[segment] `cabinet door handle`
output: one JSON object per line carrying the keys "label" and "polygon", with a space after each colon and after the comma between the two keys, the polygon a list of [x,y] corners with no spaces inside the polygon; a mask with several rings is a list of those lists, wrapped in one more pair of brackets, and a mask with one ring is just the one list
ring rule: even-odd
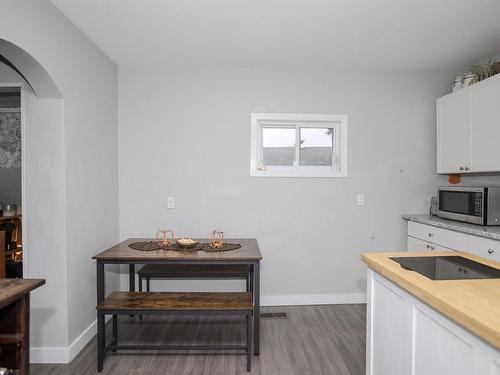
{"label": "cabinet door handle", "polygon": [[435,250],[435,247],[427,244],[426,246],[428,248],[426,249]]}
{"label": "cabinet door handle", "polygon": [[462,171],[464,170],[464,167],[459,167],[459,170]]}
{"label": "cabinet door handle", "polygon": [[434,234],[432,233],[428,233],[428,234],[429,237],[433,237]]}
{"label": "cabinet door handle", "polygon": [[468,167],[463,168],[467,171],[471,169]]}
{"label": "cabinet door handle", "polygon": [[493,254],[495,251],[494,250],[490,248],[489,250],[488,248],[488,254]]}

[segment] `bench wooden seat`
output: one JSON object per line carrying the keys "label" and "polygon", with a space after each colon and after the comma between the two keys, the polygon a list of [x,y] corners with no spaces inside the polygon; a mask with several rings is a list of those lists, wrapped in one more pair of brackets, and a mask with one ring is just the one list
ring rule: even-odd
{"label": "bench wooden seat", "polygon": [[138,276],[142,278],[237,278],[246,279],[249,273],[249,266],[241,265],[211,265],[181,264],[177,265],[173,264],[147,264],[137,271]]}
{"label": "bench wooden seat", "polygon": [[[206,350],[222,350],[237,349],[246,351],[247,371],[251,370],[252,323],[253,309],[252,294],[244,292],[226,292],[222,293],[204,292],[113,292],[96,306],[98,333],[97,337],[98,345],[98,372],[102,372],[105,353],[110,349],[115,353],[118,349],[135,350],[145,349]],[[129,315],[135,313],[143,315],[233,315],[246,317],[246,345],[221,346],[194,346],[142,345],[118,345],[118,328],[117,315]],[[105,315],[113,315],[113,337],[111,345],[105,346]]]}
{"label": "bench wooden seat", "polygon": [[195,292],[187,292],[183,293],[175,292],[113,292],[101,303],[97,305],[97,309],[103,311],[131,311],[135,312],[144,310],[149,311],[222,311],[252,311],[252,299],[250,293],[238,292],[217,293]]}
{"label": "bench wooden seat", "polygon": [[242,279],[246,280],[246,292],[252,291],[252,287],[253,281],[251,277],[250,266],[246,265],[219,265],[173,264],[149,264],[143,266],[137,273],[138,277],[139,291],[143,291],[143,280],[146,279],[146,291],[151,292],[150,279]]}

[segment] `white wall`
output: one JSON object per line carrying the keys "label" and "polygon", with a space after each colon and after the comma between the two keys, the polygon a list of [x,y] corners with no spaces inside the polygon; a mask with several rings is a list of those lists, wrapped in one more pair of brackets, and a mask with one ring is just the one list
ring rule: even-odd
{"label": "white wall", "polygon": [[[425,213],[428,209],[428,201],[445,178],[436,176],[435,168],[435,98],[449,91],[450,74],[409,74],[370,72],[365,73],[322,70],[248,69],[188,69],[184,70],[119,68],[119,133],[120,237],[153,236],[158,228],[170,227],[180,236],[206,236],[210,229],[221,227],[231,237],[257,237],[264,257],[262,269],[262,291],[265,303],[340,301],[361,301],[365,288],[365,268],[360,261],[360,253],[367,251],[399,251],[405,248],[405,225],[400,215],[410,212]],[[250,178],[249,173],[250,112],[332,113],[349,115],[349,176],[345,178]],[[355,194],[365,194],[366,207],[355,207]],[[167,195],[176,197],[176,210],[166,210]]]}
{"label": "white wall", "polygon": [[[67,341],[67,308],[65,231],[60,229],[65,227],[65,193],[63,123],[62,100],[46,100],[37,98],[29,86],[25,84],[23,113],[24,117],[23,141],[25,145],[23,158],[26,180],[25,179],[24,225],[25,277],[47,278],[47,285],[31,294],[31,346],[35,348],[45,347],[56,347]],[[5,65],[0,63],[0,83],[25,83],[22,77]]]}
{"label": "white wall", "polygon": [[[37,177],[47,179],[45,187],[27,183],[27,201],[36,206],[36,214],[27,210],[27,232],[33,226],[47,226],[48,233],[56,232],[53,237],[30,241],[27,253],[37,253],[29,260],[28,277],[47,277],[47,285],[33,294],[33,319],[32,360],[43,362],[65,362],[72,358],[94,333],[95,309],[95,266],[90,257],[118,241],[117,116],[117,70],[115,65],[47,0],[5,0],[0,3],[0,36],[22,48],[37,60],[47,71],[62,95],[58,113],[64,118],[61,125],[39,121],[34,121],[40,128],[33,132],[43,149],[28,165]],[[118,277],[109,276],[109,288],[118,289]],[[43,295],[49,309],[35,296]],[[43,105],[40,110],[51,110]]]}

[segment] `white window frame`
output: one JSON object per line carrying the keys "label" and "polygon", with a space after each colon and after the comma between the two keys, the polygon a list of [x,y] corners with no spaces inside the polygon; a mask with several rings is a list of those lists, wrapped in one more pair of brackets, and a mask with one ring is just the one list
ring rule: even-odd
{"label": "white window frame", "polygon": [[[326,114],[306,114],[284,113],[251,113],[251,144],[250,175],[253,177],[347,177],[347,147],[348,115]],[[336,143],[334,149],[338,150],[337,157],[332,155],[333,166],[301,166],[296,163],[292,166],[262,166],[262,160],[263,150],[262,145],[263,129],[264,127],[305,128],[309,127],[314,128],[333,128],[334,132],[337,136],[333,138]],[[300,141],[298,138],[295,145],[296,149],[296,158],[299,153]],[[295,135],[300,138],[299,130]]]}

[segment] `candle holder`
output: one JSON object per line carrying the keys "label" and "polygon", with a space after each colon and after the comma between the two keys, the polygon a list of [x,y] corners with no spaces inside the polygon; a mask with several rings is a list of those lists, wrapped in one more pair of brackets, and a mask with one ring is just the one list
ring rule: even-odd
{"label": "candle holder", "polygon": [[209,235],[209,246],[214,249],[221,249],[224,245],[225,241],[224,240],[224,232],[219,229],[217,229],[212,231]]}
{"label": "candle holder", "polygon": [[[170,240],[174,241],[174,234],[172,230],[166,229],[161,229],[157,231],[156,235],[156,239],[161,241],[158,241],[163,248],[167,248],[170,243]],[[169,234],[171,234],[171,237],[169,241],[169,238]]]}

